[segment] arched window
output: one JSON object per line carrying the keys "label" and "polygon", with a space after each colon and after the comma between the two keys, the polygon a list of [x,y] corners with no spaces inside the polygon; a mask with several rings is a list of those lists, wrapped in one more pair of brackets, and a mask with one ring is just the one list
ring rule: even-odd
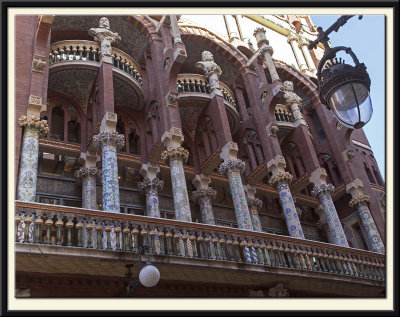
{"label": "arched window", "polygon": [[380,174],[375,168],[376,167],[372,166],[373,173],[375,177],[376,180],[380,186],[384,186],[383,181]]}
{"label": "arched window", "polygon": [[136,134],[136,130],[135,128],[131,128],[131,131],[128,137],[129,147],[129,153],[132,154],[140,154],[140,147],[139,140],[140,142],[139,135]]}
{"label": "arched window", "polygon": [[376,183],[374,178],[372,174],[370,169],[369,168],[365,162],[364,164],[364,168],[368,176],[370,183]]}
{"label": "arched window", "polygon": [[81,127],[79,122],[77,122],[76,118],[71,118],[71,119],[68,123],[68,142],[80,143]]}
{"label": "arched window", "polygon": [[[116,131],[120,134],[124,135],[125,137],[125,128],[124,124],[121,119],[121,117],[119,114],[118,116],[116,128]],[[126,137],[125,140],[123,148],[122,147],[121,152],[126,152]]]}
{"label": "arched window", "polygon": [[51,123],[50,132],[50,138],[55,140],[64,141],[64,112],[62,108],[58,106],[52,109]]}

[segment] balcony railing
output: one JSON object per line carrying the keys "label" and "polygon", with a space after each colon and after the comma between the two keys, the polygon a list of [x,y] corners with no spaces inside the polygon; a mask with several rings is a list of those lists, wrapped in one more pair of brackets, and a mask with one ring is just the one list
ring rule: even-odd
{"label": "balcony railing", "polygon": [[[210,94],[211,90],[208,82],[205,76],[196,74],[178,74],[177,85],[178,92],[187,93],[201,93]],[[234,96],[231,90],[224,84],[220,81],[220,85],[224,100],[228,102],[231,105],[239,112],[239,110],[236,104]]]}
{"label": "balcony railing", "polygon": [[334,275],[368,280],[385,281],[385,256],[362,250],[342,247],[325,243],[282,236],[219,226],[126,214],[112,213],[102,211],[34,203],[16,201],[15,217],[16,243],[57,245],[61,248],[66,247],[95,248],[101,250],[113,250],[117,252],[137,252],[145,238],[150,240],[152,247],[151,253],[167,257],[173,256],[250,264],[258,266],[273,267],[284,267],[301,272],[320,272],[330,278]]}
{"label": "balcony railing", "polygon": [[[50,48],[49,61],[50,65],[66,61],[87,61],[100,62],[100,46],[97,42],[89,41],[82,41],[76,40],[74,41],[62,41],[51,44]],[[118,49],[112,47],[112,65],[117,68],[123,71],[136,80],[142,87],[143,83],[142,78],[139,71],[140,67],[129,55]]]}
{"label": "balcony railing", "polygon": [[284,105],[276,105],[274,115],[275,113],[275,119],[280,122],[289,122],[293,123],[294,122],[294,118],[292,113],[288,107]]}

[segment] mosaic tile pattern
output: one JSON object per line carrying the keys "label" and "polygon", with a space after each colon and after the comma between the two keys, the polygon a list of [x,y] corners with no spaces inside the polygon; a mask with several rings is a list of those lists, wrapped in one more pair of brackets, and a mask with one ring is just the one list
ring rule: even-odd
{"label": "mosaic tile pattern", "polygon": [[31,129],[26,127],[24,132],[20,163],[20,168],[18,178],[17,196],[17,200],[34,202],[36,197],[37,173],[38,166],[39,144],[38,140],[39,138],[39,131],[36,129]]}
{"label": "mosaic tile pattern", "polygon": [[175,208],[175,216],[177,220],[185,221],[190,222],[192,221],[190,208],[185,177],[182,160],[178,158],[171,157],[170,162],[170,167],[172,188]]}
{"label": "mosaic tile pattern", "polygon": [[215,225],[215,220],[212,207],[211,199],[207,195],[199,199],[199,204],[201,215],[201,216],[203,223]]}
{"label": "mosaic tile pattern", "polygon": [[369,209],[367,205],[365,204],[359,204],[357,207],[360,217],[361,220],[369,241],[373,252],[381,253],[384,254],[385,252],[385,248],[378,231]]}
{"label": "mosaic tile pattern", "polygon": [[251,217],[253,228],[256,231],[262,232],[262,227],[260,219],[258,214],[256,210],[255,213],[252,209],[250,216],[251,214]]}
{"label": "mosaic tile pattern", "polygon": [[103,146],[102,155],[103,184],[103,210],[113,212],[120,212],[119,186],[118,179],[118,175],[117,152],[115,146],[107,144]]}
{"label": "mosaic tile pattern", "polygon": [[92,175],[88,175],[82,182],[82,208],[91,209],[97,209],[96,198],[96,177]]}
{"label": "mosaic tile pattern", "polygon": [[289,232],[289,235],[296,238],[305,239],[304,235],[299,219],[288,184],[282,183],[277,186],[280,201],[282,206],[283,212],[286,222],[287,227]]}
{"label": "mosaic tile pattern", "polygon": [[160,216],[159,204],[158,193],[157,189],[147,189],[146,192],[146,215],[150,217],[155,217],[159,218]]}

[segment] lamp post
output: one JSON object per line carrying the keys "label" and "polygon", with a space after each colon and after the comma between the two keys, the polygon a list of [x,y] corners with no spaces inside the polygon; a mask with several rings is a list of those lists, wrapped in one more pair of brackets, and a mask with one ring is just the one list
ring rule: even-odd
{"label": "lamp post", "polygon": [[[318,43],[322,43],[325,49],[324,55],[320,61],[317,72],[319,95],[321,102],[334,112],[337,119],[345,126],[349,128],[356,129],[362,128],[370,119],[373,111],[370,96],[370,86],[371,82],[364,63],[360,63],[356,56],[349,47],[340,46],[332,48],[329,43],[329,39],[328,35],[333,31],[338,32],[339,28],[355,15],[343,15],[325,31],[320,27],[317,28],[318,33],[318,37],[308,45],[308,49],[315,49]],[[340,57],[339,61],[335,55],[342,50],[351,57],[355,66],[347,65]],[[361,19],[362,15],[358,17]]]}
{"label": "lamp post", "polygon": [[138,257],[139,267],[140,273],[139,271],[139,276],[132,280],[132,274],[130,270],[133,264],[126,264],[125,266],[127,270],[126,277],[128,277],[127,296],[132,296],[133,292],[140,283],[145,287],[153,287],[157,285],[160,279],[160,272],[156,267],[152,265],[150,260],[148,256],[147,256],[145,265],[141,258],[141,256],[151,252],[151,246],[148,240],[149,238],[147,232],[146,237],[146,243],[140,246],[139,245]]}

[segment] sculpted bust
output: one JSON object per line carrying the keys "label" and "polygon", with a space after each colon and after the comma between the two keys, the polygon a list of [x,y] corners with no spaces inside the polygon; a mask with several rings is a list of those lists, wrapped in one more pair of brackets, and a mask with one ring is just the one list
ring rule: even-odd
{"label": "sculpted bust", "polygon": [[215,88],[215,89],[219,89],[220,88],[219,83],[219,77],[222,73],[221,69],[214,61],[212,53],[208,51],[203,51],[202,54],[202,61],[196,63],[196,67],[200,68],[204,71],[205,75],[208,79],[211,90]]}
{"label": "sculpted bust", "polygon": [[288,106],[291,106],[295,104],[300,105],[302,101],[302,100],[294,91],[293,82],[289,81],[285,81],[284,84],[284,90],[283,88],[284,94],[284,98]]}
{"label": "sculpted bust", "polygon": [[118,33],[113,33],[115,32],[110,31],[110,27],[109,20],[105,17],[104,17],[100,19],[98,28],[91,28],[88,33],[93,36],[96,41],[100,41],[101,43],[101,54],[111,56],[112,52],[111,44],[117,40],[121,39]]}

